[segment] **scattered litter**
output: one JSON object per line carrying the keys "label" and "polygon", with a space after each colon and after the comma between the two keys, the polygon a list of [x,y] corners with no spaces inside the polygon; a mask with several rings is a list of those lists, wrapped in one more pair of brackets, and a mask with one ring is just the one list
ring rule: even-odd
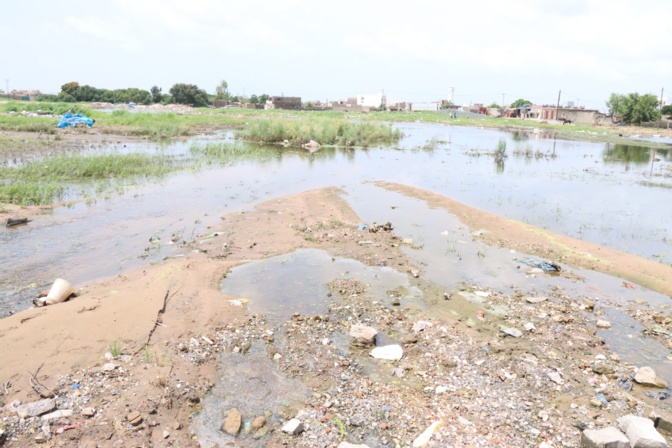
{"label": "scattered litter", "polygon": [[556,273],[561,271],[561,267],[557,264],[552,262],[540,261],[533,258],[530,258],[525,260],[517,259],[518,262],[522,263],[534,268],[539,268],[546,272],[556,272]]}
{"label": "scattered litter", "polygon": [[617,381],[617,386],[622,389],[628,391],[628,392],[632,390],[634,385],[632,381],[633,380],[631,380],[627,378],[619,378]]}
{"label": "scattered litter", "polygon": [[40,294],[33,302],[35,306],[44,306],[64,302],[74,293],[74,288],[72,284],[66,280],[60,278],[55,280],[47,294],[43,296]]}
{"label": "scattered litter", "polygon": [[653,399],[664,400],[670,397],[669,393],[664,391],[656,392],[652,392],[646,391],[645,394]]}
{"label": "scattered litter", "polygon": [[228,300],[232,306],[242,307],[248,304],[249,303],[249,299],[243,298],[239,299]]}

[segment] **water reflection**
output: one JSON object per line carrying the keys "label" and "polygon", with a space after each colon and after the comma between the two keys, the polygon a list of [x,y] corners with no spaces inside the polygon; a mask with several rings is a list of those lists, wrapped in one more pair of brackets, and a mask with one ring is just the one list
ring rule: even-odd
{"label": "water reflection", "polygon": [[646,164],[651,160],[651,149],[645,147],[621,144],[606,143],[603,153],[603,162],[611,164],[617,163],[619,164],[630,163],[639,165]]}

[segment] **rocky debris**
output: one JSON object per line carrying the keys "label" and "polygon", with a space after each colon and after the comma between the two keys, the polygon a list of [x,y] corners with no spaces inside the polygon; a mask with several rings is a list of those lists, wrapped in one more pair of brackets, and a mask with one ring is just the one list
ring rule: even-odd
{"label": "rocky debris", "polygon": [[442,421],[435,421],[426,429],[413,441],[412,446],[413,448],[420,447],[427,445],[433,435],[442,424]]}
{"label": "rocky debris", "polygon": [[43,415],[42,417],[42,421],[45,422],[49,422],[47,421],[58,419],[65,418],[69,417],[73,415],[73,411],[70,409],[61,409],[63,410],[59,410]]}
{"label": "rocky debris", "polygon": [[528,296],[523,299],[526,301],[526,302],[534,304],[540,303],[545,301],[549,299],[548,298],[544,296]]}
{"label": "rocky debris", "polygon": [[653,421],[644,417],[640,417],[635,415],[626,415],[618,419],[618,426],[626,435],[630,442],[630,446],[636,448],[666,448],[668,444],[659,432],[654,427]]}
{"label": "rocky debris", "polygon": [[21,418],[36,417],[49,412],[56,409],[56,403],[54,399],[50,398],[20,405],[15,408],[16,414]]}
{"label": "rocky debris", "polygon": [[604,328],[602,329],[611,328],[611,323],[605,320],[597,320],[596,322],[596,326],[599,328]]}
{"label": "rocky debris", "polygon": [[370,351],[370,355],[374,358],[379,359],[396,361],[401,359],[403,356],[403,348],[398,344],[386,345],[388,346],[377,347]]}
{"label": "rocky debris", "polygon": [[581,439],[581,448],[630,448],[630,442],[626,435],[617,428],[612,426],[596,430],[587,429],[583,431]]}
{"label": "rocky debris", "polygon": [[637,383],[648,386],[663,388],[667,388],[668,386],[667,382],[661,378],[657,376],[654,370],[650,367],[646,366],[638,369],[634,377],[634,379]]}
{"label": "rocky debris", "polygon": [[341,442],[338,446],[337,448],[371,448],[367,445],[363,444],[354,444],[346,442]]}
{"label": "rocky debris", "polygon": [[358,346],[363,347],[367,347],[373,345],[378,331],[374,328],[361,324],[355,324],[351,326],[349,334],[352,339],[352,344]]}
{"label": "rocky debris", "polygon": [[133,426],[137,426],[141,424],[143,420],[142,416],[141,416],[140,412],[136,411],[132,411],[134,412],[129,413],[126,418],[129,423]]}
{"label": "rocky debris", "polygon": [[298,435],[304,431],[304,426],[302,422],[298,418],[294,418],[290,420],[284,425],[283,424],[282,431],[285,433],[293,435]]}
{"label": "rocky debris", "polygon": [[89,418],[94,416],[96,413],[96,412],[95,408],[91,407],[87,407],[82,409],[81,414],[85,417]]}
{"label": "rocky debris", "polygon": [[233,408],[229,413],[227,417],[222,425],[222,430],[228,434],[235,435],[239,433],[241,427],[242,421],[242,417],[238,409]]}
{"label": "rocky debris", "polygon": [[521,337],[523,333],[519,330],[514,328],[505,327],[501,327],[499,331],[515,338],[519,338]]}

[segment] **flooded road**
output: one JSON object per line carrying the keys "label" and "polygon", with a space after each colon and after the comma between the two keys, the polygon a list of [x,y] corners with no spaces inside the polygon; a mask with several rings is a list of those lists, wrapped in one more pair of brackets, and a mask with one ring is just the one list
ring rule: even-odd
{"label": "flooded road", "polygon": [[[204,164],[198,171],[177,173],[159,181],[66,207],[60,207],[25,226],[0,230],[0,315],[28,307],[36,292],[48,286],[57,277],[65,277],[76,285],[101,277],[113,276],[130,268],[171,255],[171,236],[189,239],[216,224],[223,213],[248,209],[265,200],[320,187],[337,186],[347,192],[345,199],[365,222],[390,220],[410,237],[434,245],[443,231],[455,232],[456,220],[414,202],[366,183],[377,180],[393,181],[437,192],[482,210],[665,263],[672,261],[672,225],[669,221],[672,161],[669,151],[622,145],[553,139],[539,132],[516,132],[410,123],[398,125],[405,135],[397,147],[347,150],[325,148],[314,155],[303,151],[275,149],[253,160],[241,159],[224,165]],[[189,149],[194,142],[213,140],[205,138],[167,144],[133,143],[114,145],[105,151],[159,151],[173,157],[189,157]],[[485,269],[472,260],[473,266],[450,273],[450,282],[508,282],[496,268]],[[506,143],[506,157],[498,163],[490,155],[502,140]],[[443,248],[444,253],[460,253],[459,242]],[[77,197],[75,189],[69,199]]]}

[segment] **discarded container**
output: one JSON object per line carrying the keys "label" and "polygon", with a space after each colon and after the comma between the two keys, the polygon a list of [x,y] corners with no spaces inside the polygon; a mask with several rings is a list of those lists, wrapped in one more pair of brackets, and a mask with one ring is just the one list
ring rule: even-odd
{"label": "discarded container", "polygon": [[66,280],[58,278],[54,282],[46,297],[39,299],[36,304],[40,306],[51,305],[63,302],[67,300],[74,292],[74,288],[72,284]]}

